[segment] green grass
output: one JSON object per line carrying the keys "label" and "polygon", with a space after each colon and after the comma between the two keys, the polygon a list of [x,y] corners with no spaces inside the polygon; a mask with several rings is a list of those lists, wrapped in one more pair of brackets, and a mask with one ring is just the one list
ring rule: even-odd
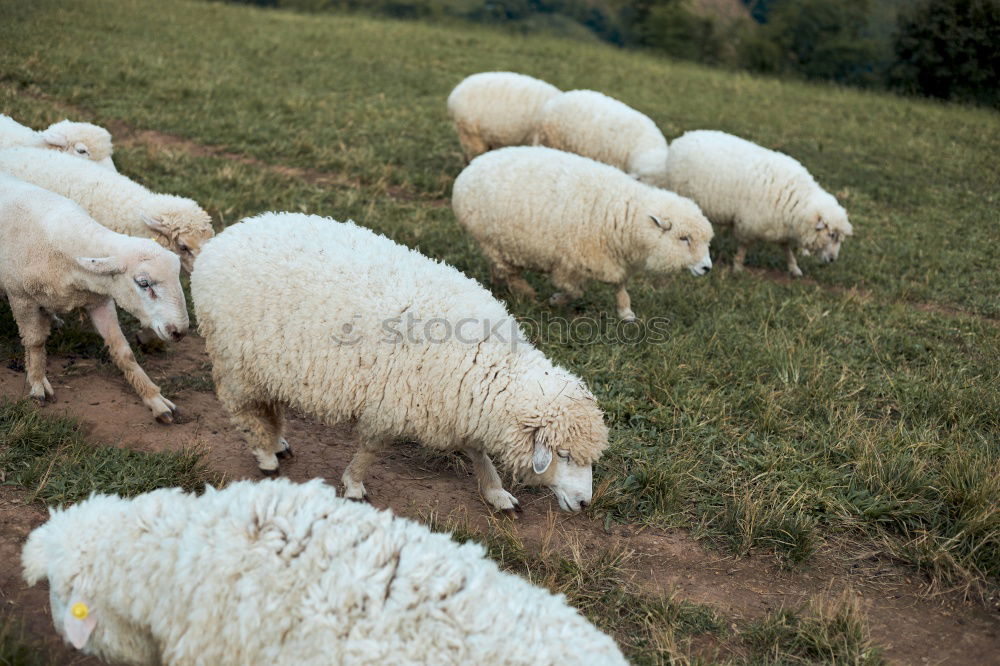
{"label": "green grass", "polygon": [[[354,219],[484,281],[489,267],[445,206],[438,205],[463,163],[443,105],[448,91],[462,76],[485,69],[511,69],[537,75],[565,88],[589,86],[616,96],[654,117],[669,138],[692,128],[720,128],[794,155],[846,204],[857,232],[834,265],[802,261],[809,280],[792,283],[716,270],[706,279],[640,277],[630,289],[638,315],[669,317],[668,340],[659,344],[538,343],[545,353],[582,376],[598,396],[612,430],[612,446],[596,468],[595,520],[686,526],[732,552],[764,549],[790,565],[808,566],[810,556],[834,538],[858,540],[912,564],[942,583],[981,592],[1000,583],[1000,275],[997,269],[1000,117],[993,112],[818,85],[762,79],[547,37],[520,38],[479,28],[452,28],[356,17],[310,16],[217,4],[99,0],[71,3],[0,1],[0,110],[39,126],[63,117],[69,104],[94,122],[122,121],[255,157],[267,163],[336,172],[361,181],[362,187],[321,187],[253,165],[136,144],[118,147],[119,170],[157,189],[195,197],[222,226],[263,210],[293,210]],[[611,290],[597,286],[563,315],[596,317],[614,310]],[[98,354],[93,337],[72,321],[55,342]],[[750,257],[751,265],[781,268],[780,249],[759,248]],[[515,315],[537,318],[550,311],[544,305],[511,300]],[[9,359],[20,354],[5,310],[0,325]],[[734,244],[723,232],[713,252],[726,260]],[[552,289],[542,277],[530,277],[545,297]],[[403,188],[413,199],[392,198],[390,188]]]}
{"label": "green grass", "polygon": [[96,445],[88,441],[78,424],[73,420],[41,414],[30,401],[0,401],[0,479],[5,484],[30,490],[31,497],[51,505],[76,502],[95,492],[129,497],[163,487],[181,487],[190,491],[200,491],[206,483],[219,481],[204,466],[198,453],[186,451],[180,452],[149,453],[122,448]]}
{"label": "green grass", "polygon": [[10,610],[0,611],[0,666],[53,666],[57,662],[26,637],[23,627],[19,621]]}

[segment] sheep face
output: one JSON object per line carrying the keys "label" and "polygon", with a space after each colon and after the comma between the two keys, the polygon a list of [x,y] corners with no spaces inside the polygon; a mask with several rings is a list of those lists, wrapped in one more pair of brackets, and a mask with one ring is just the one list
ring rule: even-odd
{"label": "sheep face", "polygon": [[523,467],[522,480],[528,485],[549,487],[555,494],[562,510],[574,513],[585,508],[592,502],[592,466],[608,445],[608,431],[595,398],[583,384],[579,381],[566,385],[558,394],[558,398],[551,403],[545,414],[537,415],[527,421],[525,426],[530,435],[531,460]]}
{"label": "sheep face", "polygon": [[705,275],[711,270],[712,264],[709,248],[713,233],[712,226],[693,202],[688,202],[690,206],[677,207],[673,206],[671,210],[663,210],[649,213],[645,219],[640,219],[639,224],[643,227],[642,234],[649,250],[646,260],[646,269],[655,273],[664,273],[686,268],[695,276]]}
{"label": "sheep face", "polygon": [[801,246],[810,253],[814,253],[826,263],[830,263],[837,260],[842,242],[847,237],[853,235],[853,229],[846,212],[836,201],[832,196],[824,193],[817,205],[813,206],[807,215],[808,226],[805,239],[800,242]]}
{"label": "sheep face", "polygon": [[43,139],[49,147],[58,150],[97,162],[100,165],[113,171],[117,171],[111,157],[113,150],[111,136],[109,132],[103,128],[89,123],[81,123],[64,120],[52,125],[41,133]]}
{"label": "sheep face", "polygon": [[179,256],[184,270],[190,274],[193,270],[195,260],[203,245],[214,236],[210,216],[192,200],[168,195],[156,196],[153,203],[140,213],[141,221],[156,234],[156,238],[159,243]]}
{"label": "sheep face", "polygon": [[115,516],[109,515],[102,519],[89,510],[87,506],[98,505],[103,507],[119,504],[121,500],[111,497],[96,497],[68,509],[52,513],[48,522],[32,531],[22,551],[23,576],[30,586],[47,578],[50,590],[50,609],[55,629],[63,639],[84,652],[117,663],[158,663],[157,647],[145,632],[135,631],[134,626],[102,603],[95,595],[104,596],[109,590],[95,590],[94,575],[87,563],[99,549],[98,543],[110,525],[116,524]]}
{"label": "sheep face", "polygon": [[148,249],[122,255],[99,258],[77,258],[77,262],[90,273],[110,279],[110,287],[106,291],[118,305],[137,318],[143,327],[153,330],[160,339],[167,341],[181,339],[187,332],[189,321],[184,294],[179,281],[180,262],[177,256],[163,250],[150,241],[142,241],[150,245]]}
{"label": "sheep face", "polygon": [[592,464],[579,464],[572,459],[569,451],[557,448],[554,458],[550,449],[536,446],[533,458],[531,471],[525,475],[524,480],[528,485],[547,486],[554,492],[562,511],[577,512],[587,507],[592,502]]}

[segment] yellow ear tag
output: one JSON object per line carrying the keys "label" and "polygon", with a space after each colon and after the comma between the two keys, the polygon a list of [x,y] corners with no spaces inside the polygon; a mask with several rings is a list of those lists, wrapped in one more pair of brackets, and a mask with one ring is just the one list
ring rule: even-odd
{"label": "yellow ear tag", "polygon": [[71,606],[71,613],[73,617],[79,620],[85,620],[89,615],[89,608],[85,603],[81,602],[77,602]]}

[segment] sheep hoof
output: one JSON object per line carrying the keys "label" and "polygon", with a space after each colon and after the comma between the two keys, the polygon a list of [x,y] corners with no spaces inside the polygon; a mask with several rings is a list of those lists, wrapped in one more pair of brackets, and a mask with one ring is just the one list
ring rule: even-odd
{"label": "sheep hoof", "polygon": [[519,515],[523,512],[519,505],[516,505],[512,508],[507,508],[500,510],[504,515],[512,519],[517,519]]}
{"label": "sheep hoof", "polygon": [[273,478],[278,476],[280,472],[278,467],[274,469],[260,469],[261,474],[266,477]]}
{"label": "sheep hoof", "polygon": [[162,424],[173,424],[173,413],[169,410],[156,415],[156,420]]}
{"label": "sheep hoof", "polygon": [[360,497],[347,497],[349,500],[360,503],[366,503],[371,504],[370,499],[367,493],[363,493]]}
{"label": "sheep hoof", "polygon": [[803,277],[803,273],[801,269],[797,267],[793,269],[788,270],[793,278],[799,278]]}
{"label": "sheep hoof", "polygon": [[294,456],[293,452],[290,447],[277,452],[276,453],[277,458],[282,459],[286,459]]}

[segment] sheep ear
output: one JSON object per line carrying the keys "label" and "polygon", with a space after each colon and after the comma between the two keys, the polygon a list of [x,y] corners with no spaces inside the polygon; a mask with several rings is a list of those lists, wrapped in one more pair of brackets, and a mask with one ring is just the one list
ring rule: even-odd
{"label": "sheep ear", "polygon": [[96,626],[96,613],[92,603],[88,599],[74,593],[72,594],[63,614],[63,621],[64,633],[74,647],[82,650]]}
{"label": "sheep ear", "polygon": [[104,275],[113,276],[125,272],[125,266],[119,261],[113,257],[94,258],[88,257],[77,257],[76,260],[81,267],[89,272],[99,275]]}
{"label": "sheep ear", "polygon": [[669,231],[672,227],[672,224],[669,220],[665,223],[655,216],[651,215],[649,216],[656,225],[661,229],[665,231]]}
{"label": "sheep ear", "polygon": [[63,149],[67,148],[69,144],[68,137],[60,131],[51,129],[47,129],[41,133],[42,139],[50,146],[56,148]]}
{"label": "sheep ear", "polygon": [[552,459],[552,450],[546,445],[544,436],[540,433],[542,429],[538,429],[535,434],[532,461],[532,469],[535,474],[543,474],[550,466]]}
{"label": "sheep ear", "polygon": [[152,216],[145,213],[140,213],[140,220],[152,230],[163,235],[169,235],[169,230],[165,225],[161,217],[157,216]]}

